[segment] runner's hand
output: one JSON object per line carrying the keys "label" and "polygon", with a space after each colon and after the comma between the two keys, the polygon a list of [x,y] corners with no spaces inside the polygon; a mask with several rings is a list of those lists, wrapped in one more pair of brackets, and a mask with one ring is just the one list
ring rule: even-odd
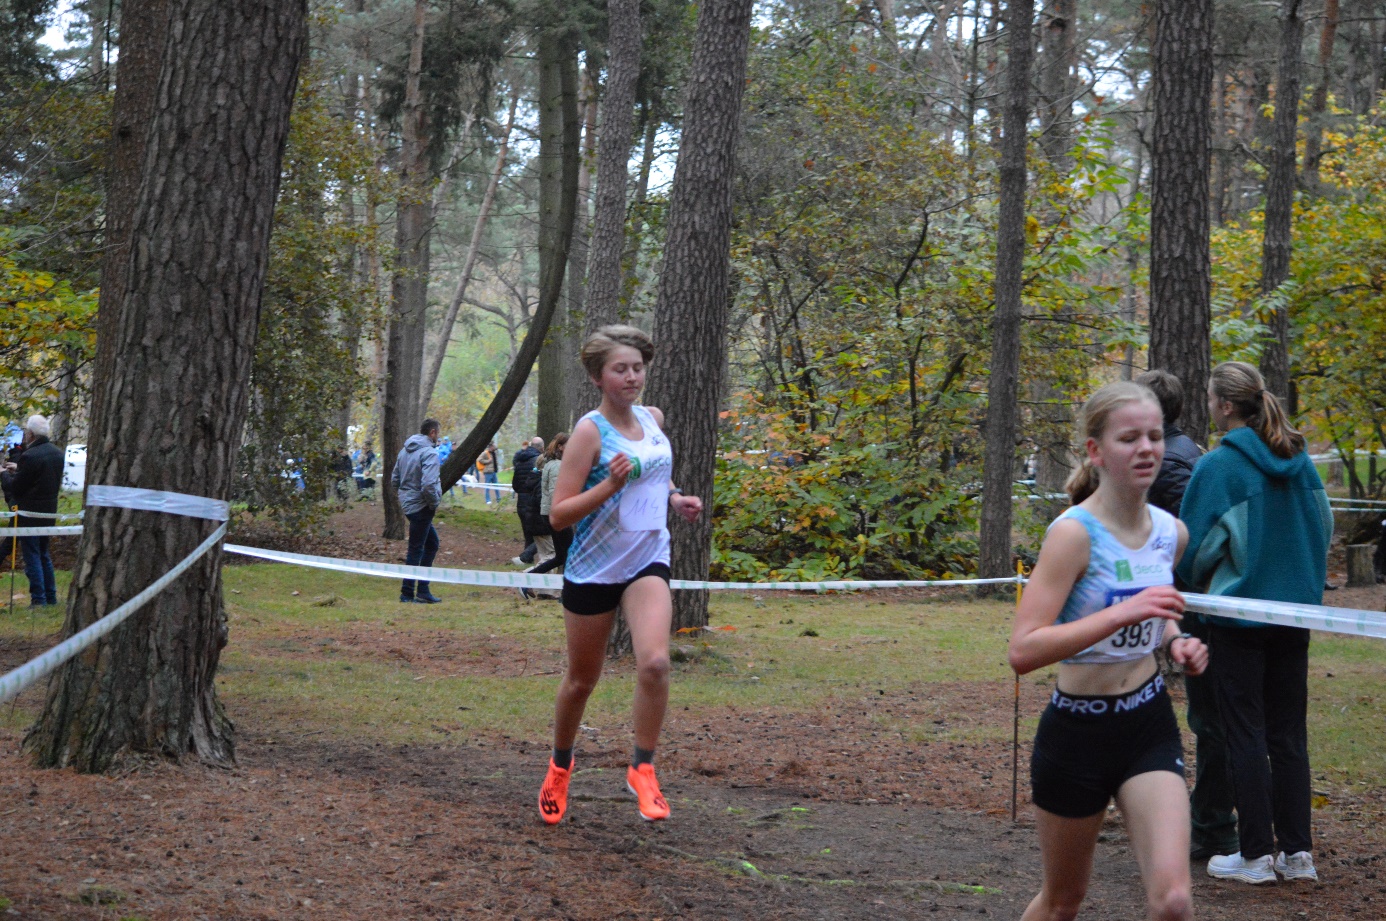
{"label": "runner's hand", "polygon": [[1116,616],[1115,626],[1119,628],[1142,622],[1153,617],[1176,620],[1181,618],[1185,608],[1185,599],[1172,585],[1160,585],[1146,588],[1133,597],[1113,606],[1112,610]]}
{"label": "runner's hand", "polygon": [[634,466],[628,456],[623,453],[617,453],[610,461],[608,481],[612,483],[614,489],[619,491],[625,486]]}
{"label": "runner's hand", "polygon": [[1197,676],[1202,674],[1206,670],[1209,659],[1209,650],[1202,640],[1190,637],[1178,637],[1170,643],[1170,657],[1175,664],[1182,666],[1188,675]]}
{"label": "runner's hand", "polygon": [[670,502],[675,512],[689,522],[694,522],[701,516],[703,505],[699,497],[678,494],[671,497]]}

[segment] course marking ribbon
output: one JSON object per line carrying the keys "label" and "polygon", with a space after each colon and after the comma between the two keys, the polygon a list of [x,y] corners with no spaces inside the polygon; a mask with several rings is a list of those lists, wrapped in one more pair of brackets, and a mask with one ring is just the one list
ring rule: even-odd
{"label": "course marking ribbon", "polygon": [[[224,547],[226,552],[261,558],[272,561],[357,574],[455,584],[554,589],[562,588],[563,576],[484,570],[467,570],[359,561],[308,555],[230,544]],[[670,582],[672,589],[827,591],[995,584],[1016,584],[1017,578],[1012,576],[998,579],[902,580],[795,582],[713,582],[674,579]]]}
{"label": "course marking ribbon", "polygon": [[167,573],[120,606],[88,627],[27,663],[0,677],[0,702],[7,701],[38,681],[49,675],[63,664],[111,632],[165,588],[210,550],[224,537],[227,526],[223,524],[188,556]]}
{"label": "course marking ribbon", "polygon": [[168,513],[226,522],[230,517],[229,502],[184,494],[132,487],[93,485],[87,488],[86,505],[121,508]]}

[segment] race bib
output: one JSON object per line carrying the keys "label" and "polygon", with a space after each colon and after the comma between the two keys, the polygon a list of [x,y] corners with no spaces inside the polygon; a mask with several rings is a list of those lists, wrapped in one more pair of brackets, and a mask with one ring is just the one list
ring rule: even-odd
{"label": "race bib", "polygon": [[663,480],[647,480],[628,484],[622,494],[619,503],[619,523],[621,531],[653,531],[665,529],[667,521],[668,489]]}
{"label": "race bib", "polygon": [[[1121,658],[1145,654],[1158,648],[1163,639],[1165,618],[1154,617],[1122,628],[1091,647],[1095,650]],[[1144,585],[1110,589],[1106,593],[1106,607],[1110,607],[1135,596],[1149,586]]]}

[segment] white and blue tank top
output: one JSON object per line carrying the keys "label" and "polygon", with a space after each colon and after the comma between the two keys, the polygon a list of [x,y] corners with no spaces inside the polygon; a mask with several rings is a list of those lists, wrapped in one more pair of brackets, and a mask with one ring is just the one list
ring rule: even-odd
{"label": "white and blue tank top", "polygon": [[[1089,562],[1085,573],[1074,585],[1056,621],[1061,624],[1074,622],[1117,604],[1152,586],[1173,584],[1173,569],[1178,541],[1177,521],[1174,517],[1153,505],[1148,505],[1152,526],[1146,545],[1134,550],[1123,545],[1093,514],[1079,507],[1071,508],[1054,520],[1072,519],[1083,525],[1089,537]],[[1154,617],[1123,628],[1063,662],[1074,664],[1106,664],[1132,661],[1153,652],[1162,643],[1166,622],[1165,618]]]}
{"label": "white and blue tank top", "polygon": [[652,563],[670,563],[670,538],[666,523],[673,460],[672,447],[647,408],[636,404],[631,408],[643,431],[642,439],[632,440],[621,434],[598,410],[591,411],[582,418],[596,424],[601,438],[601,456],[588,475],[584,490],[593,488],[609,476],[611,461],[617,453],[625,453],[636,466],[624,487],[575,526],[574,539],[565,568],[565,577],[569,582],[608,584],[626,582]]}

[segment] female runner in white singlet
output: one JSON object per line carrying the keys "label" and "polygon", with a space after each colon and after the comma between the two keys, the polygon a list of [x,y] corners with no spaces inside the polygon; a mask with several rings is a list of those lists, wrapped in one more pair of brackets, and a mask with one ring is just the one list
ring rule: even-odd
{"label": "female runner in white singlet", "polygon": [[647,820],[667,819],[670,810],[654,776],[653,759],[668,700],[670,664],[668,650],[672,613],[670,590],[668,509],[693,522],[703,512],[700,498],[683,495],[671,482],[673,457],[660,409],[637,404],[654,347],[648,335],[632,326],[603,326],[584,343],[580,359],[602,395],[599,408],[580,419],[567,443],[549,516],[554,530],[576,526],[565,569],[562,595],[569,662],[556,699],[553,754],[539,797],[540,818],[549,825],[559,823],[566,809],[575,740],[587,700],[600,678],[618,604],[626,617],[636,658],[637,684],[633,700],[634,748],[626,784],[637,797],[640,816]]}
{"label": "female runner in white singlet", "polygon": [[1039,724],[1031,764],[1031,782],[1043,863],[1043,887],[1028,907],[1021,921],[1067,921],[1076,917],[1086,892],[1096,843],[1111,798],[1119,805],[1146,889],[1148,918],[1160,921],[1187,921],[1192,915],[1189,861],[1190,818],[1179,729],[1153,652],[1161,646],[1192,675],[1204,671],[1208,653],[1202,641],[1177,632],[1185,600],[1173,586],[1172,571],[1189,537],[1182,523],[1146,502],[1146,493],[1159,471],[1164,449],[1162,411],[1154,394],[1140,385],[1119,382],[1098,390],[1083,408],[1086,459],[1067,484],[1074,505],[1051,525],[1018,609],[1010,647],[1010,664],[1021,675],[1059,662],[1057,686]]}

